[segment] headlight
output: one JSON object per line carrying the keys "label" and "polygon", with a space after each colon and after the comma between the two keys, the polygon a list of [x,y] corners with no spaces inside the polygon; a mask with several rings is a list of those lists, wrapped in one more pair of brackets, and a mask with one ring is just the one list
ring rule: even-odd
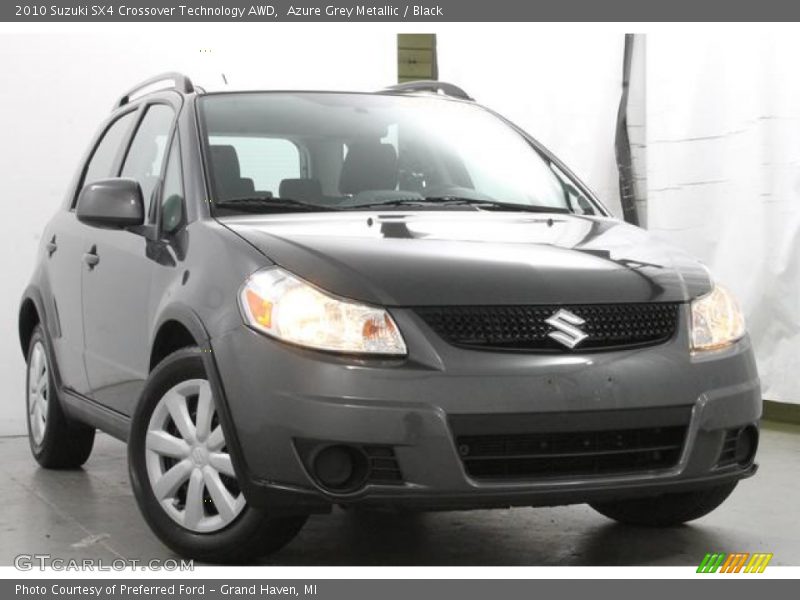
{"label": "headlight", "polygon": [[745,332],[745,324],[743,316],[735,299],[730,292],[717,284],[711,292],[692,301],[691,306],[691,337],[693,350],[713,350],[728,345],[744,336]]}
{"label": "headlight", "polygon": [[288,342],[316,349],[346,353],[390,355],[405,355],[407,351],[405,343],[390,314],[383,308],[366,305],[332,296],[279,268],[270,268],[256,273],[247,280],[240,293],[240,305],[244,318],[249,325],[266,334]]}

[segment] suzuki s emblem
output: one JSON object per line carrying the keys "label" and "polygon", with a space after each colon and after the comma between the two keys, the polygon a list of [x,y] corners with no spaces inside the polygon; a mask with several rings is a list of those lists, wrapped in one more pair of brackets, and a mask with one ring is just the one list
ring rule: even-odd
{"label": "suzuki s emblem", "polygon": [[565,309],[561,309],[544,321],[548,324],[555,330],[548,333],[548,337],[552,338],[570,349],[574,348],[589,336],[582,330],[578,327],[586,322],[584,319]]}

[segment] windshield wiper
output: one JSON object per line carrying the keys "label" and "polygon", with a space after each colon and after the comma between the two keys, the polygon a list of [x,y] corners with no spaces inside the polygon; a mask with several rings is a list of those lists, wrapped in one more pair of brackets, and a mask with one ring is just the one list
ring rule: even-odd
{"label": "windshield wiper", "polygon": [[530,205],[479,199],[457,196],[429,196],[422,198],[403,198],[356,205],[348,207],[352,209],[390,207],[395,206],[422,206],[427,205],[450,206],[471,206],[479,210],[512,211],[546,213],[557,213],[570,214],[570,210],[566,208],[552,207],[537,205]]}
{"label": "windshield wiper", "polygon": [[570,210],[566,208],[552,207],[540,205],[532,205],[479,199],[457,196],[430,196],[425,198],[425,201],[446,204],[460,204],[474,206],[480,209],[488,210],[509,211],[517,211],[547,213],[552,212],[569,214]]}
{"label": "windshield wiper", "polygon": [[332,211],[340,210],[334,207],[304,202],[289,198],[281,198],[254,196],[252,197],[244,197],[219,200],[213,202],[212,206],[220,208],[229,208],[249,212],[259,213],[280,212],[307,211],[311,212]]}

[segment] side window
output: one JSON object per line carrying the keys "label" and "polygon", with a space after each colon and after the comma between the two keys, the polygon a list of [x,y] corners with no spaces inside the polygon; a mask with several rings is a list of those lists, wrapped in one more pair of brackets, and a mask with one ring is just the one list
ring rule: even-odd
{"label": "side window", "polygon": [[280,184],[284,180],[301,178],[301,158],[299,148],[291,140],[276,138],[230,136],[211,136],[209,140],[212,165],[218,196],[222,199],[252,195],[279,195]]}
{"label": "side window", "polygon": [[112,170],[117,155],[128,131],[135,118],[136,110],[121,116],[107,128],[101,140],[96,147],[86,167],[80,187],[95,181],[115,176]]}
{"label": "side window", "polygon": [[138,180],[142,190],[146,214],[148,214],[153,192],[157,186],[166,152],[167,142],[174,118],[174,111],[168,105],[156,104],[148,108],[136,132],[123,165],[121,176]]}
{"label": "side window", "polygon": [[184,196],[182,172],[178,140],[176,135],[170,147],[162,194],[162,229],[169,234],[175,231],[184,223]]}

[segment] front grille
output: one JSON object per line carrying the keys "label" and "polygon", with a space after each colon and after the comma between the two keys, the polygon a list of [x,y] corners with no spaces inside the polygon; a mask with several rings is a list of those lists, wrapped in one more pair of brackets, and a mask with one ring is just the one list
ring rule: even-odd
{"label": "front grille", "polygon": [[[457,448],[467,474],[476,479],[511,479],[579,477],[631,473],[672,468],[678,463],[684,443],[691,409],[681,407],[673,409],[656,409],[649,411],[610,411],[608,416],[600,412],[502,416],[485,415],[450,418]],[[474,433],[481,428],[479,418],[485,419],[484,426],[491,430],[484,434]],[[521,432],[526,422],[531,424],[529,432]],[[570,424],[558,429],[558,422]],[[492,430],[507,428],[505,433]]]}
{"label": "front grille", "polygon": [[415,309],[418,315],[439,335],[451,344],[469,347],[548,352],[565,352],[571,349],[547,335],[556,330],[545,321],[564,308],[586,322],[578,327],[588,336],[576,346],[576,351],[613,349],[662,343],[673,337],[677,327],[679,303],[636,303],[627,304],[504,306],[469,306],[423,307]]}
{"label": "front grille", "polygon": [[362,448],[367,457],[369,469],[367,479],[368,483],[381,484],[403,484],[403,477],[392,446],[363,446]]}

